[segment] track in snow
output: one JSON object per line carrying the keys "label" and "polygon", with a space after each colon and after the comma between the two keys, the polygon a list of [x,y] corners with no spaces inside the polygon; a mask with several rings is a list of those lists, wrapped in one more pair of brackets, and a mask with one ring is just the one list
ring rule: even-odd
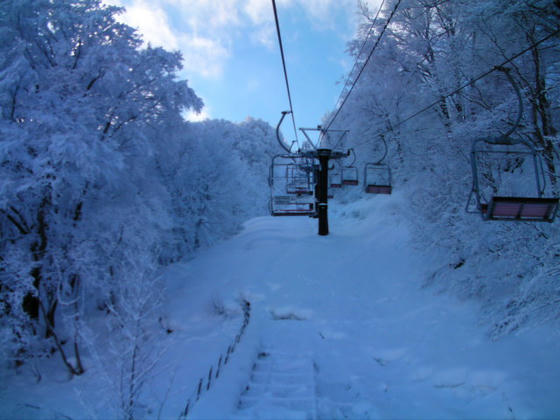
{"label": "track in snow", "polygon": [[[458,300],[425,287],[425,278],[449,256],[420,252],[411,245],[411,233],[401,210],[406,205],[394,196],[388,200],[357,203],[345,209],[345,218],[333,216],[333,233],[328,237],[318,237],[311,220],[259,218],[248,222],[242,234],[198,256],[178,278],[176,305],[194,314],[204,312],[200,302],[212,302],[218,289],[226,302],[228,296],[244,296],[254,304],[251,327],[235,362],[217,384],[218,388],[206,395],[193,412],[192,418],[286,419],[377,418],[507,418],[514,417],[559,418],[558,400],[554,392],[559,377],[554,362],[559,352],[558,332],[544,327],[495,342],[490,341],[479,324],[477,303]],[[192,366],[202,357],[193,352]],[[213,344],[217,340],[210,337],[207,344]],[[468,274],[478,275],[478,268]],[[185,285],[184,276],[192,280]]]}
{"label": "track in snow", "polygon": [[315,377],[315,369],[311,354],[275,349],[262,349],[254,363],[249,382],[239,399],[237,414],[239,418],[276,418],[317,420],[317,411]]}

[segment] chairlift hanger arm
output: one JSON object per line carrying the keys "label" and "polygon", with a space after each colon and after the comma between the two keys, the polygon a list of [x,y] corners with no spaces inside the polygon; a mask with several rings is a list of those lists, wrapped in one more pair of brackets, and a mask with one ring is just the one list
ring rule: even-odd
{"label": "chairlift hanger arm", "polygon": [[282,115],[276,127],[276,134],[277,140],[279,144],[287,153],[291,153],[291,145],[289,148],[282,140],[280,136],[280,127],[286,115],[292,113],[292,111],[282,111]]}
{"label": "chairlift hanger arm", "polygon": [[387,156],[388,152],[388,147],[387,142],[385,138],[385,135],[380,135],[379,137],[381,138],[384,148],[384,152],[382,156],[376,163],[376,164],[380,164],[384,161]]}
{"label": "chairlift hanger arm", "polygon": [[352,155],[353,159],[352,162],[346,167],[351,167],[355,164],[356,160],[357,159],[356,154],[353,148],[349,148],[347,152],[348,157],[349,156]]}

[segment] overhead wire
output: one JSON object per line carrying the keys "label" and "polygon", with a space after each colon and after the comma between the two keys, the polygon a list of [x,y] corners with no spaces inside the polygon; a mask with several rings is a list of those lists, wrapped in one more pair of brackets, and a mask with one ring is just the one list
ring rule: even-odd
{"label": "overhead wire", "polygon": [[[456,94],[462,90],[493,73],[519,57],[525,54],[532,49],[552,38],[554,36],[560,34],[560,29],[553,32],[510,57],[486,71],[469,80],[459,87],[452,91],[440,97],[428,105],[413,113],[397,123],[393,124],[391,128],[380,133],[381,136],[395,131],[395,129],[425,112],[429,110],[436,105],[440,103],[442,99],[445,99]],[[369,139],[363,142],[355,145],[358,146],[368,143]]]}
{"label": "overhead wire", "polygon": [[519,57],[523,55],[532,49],[545,42],[554,36],[560,33],[560,29],[551,33],[540,40],[532,44],[528,47],[508,58],[500,64],[494,66],[490,69],[478,75],[454,90],[440,97],[435,101],[410,115],[403,120],[393,125],[391,129],[384,132],[387,133],[394,131],[398,127],[430,109],[434,106],[441,102],[442,99],[445,99],[456,94],[467,87],[486,77],[492,73],[498,70]]}
{"label": "overhead wire", "polygon": [[278,16],[275,0],[272,0],[272,4],[274,13],[276,27],[279,45],[281,56],[286,87],[289,102],[290,110],[294,132],[295,138],[299,147],[299,143],[296,126],[294,114],[290,89],[287,72],[286,63],[283,46]]}
{"label": "overhead wire", "polygon": [[367,58],[362,66],[350,88],[345,97],[327,126],[326,131],[330,128],[338,116],[353,90],[374,53],[380,42],[386,30],[394,16],[402,0],[398,0],[378,37]]}
{"label": "overhead wire", "polygon": [[347,87],[350,83],[352,77],[358,65],[360,58],[365,47],[370,38],[380,13],[386,0],[382,0],[382,1],[372,22],[367,32],[364,40],[356,57],[356,59],[347,77],[338,99],[336,103],[338,105],[341,101]]}
{"label": "overhead wire", "polygon": [[[456,94],[467,87],[470,86],[526,53],[532,49],[545,42],[554,36],[560,33],[560,29],[553,32],[536,42],[505,60],[499,64],[473,78],[454,90],[440,97],[433,102],[417,111],[395,124],[388,130],[386,130],[383,134],[391,133],[397,128],[427,111],[445,99]],[[354,81],[340,105],[324,131],[327,132],[337,118],[360,78],[379,44],[384,34],[395,14],[402,0],[398,0],[378,37],[367,58],[364,62]],[[271,0],[272,2],[278,39],[282,61],[284,75],[292,119],[292,123],[296,140],[299,144],[288,77],[285,57],[281,35],[277,10],[275,0]],[[353,72],[361,54],[367,42],[385,1],[383,0],[365,39],[350,74]],[[346,87],[349,79],[347,79],[344,86],[342,93]]]}

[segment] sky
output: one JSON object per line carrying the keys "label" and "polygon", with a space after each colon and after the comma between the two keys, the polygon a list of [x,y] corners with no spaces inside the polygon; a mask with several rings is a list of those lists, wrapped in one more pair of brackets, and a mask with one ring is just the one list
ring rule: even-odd
{"label": "sky", "polygon": [[[200,115],[190,115],[189,119],[219,118],[237,122],[243,121],[249,117],[263,119],[275,127],[283,111],[289,108],[275,26],[271,0],[104,0],[104,2],[125,7],[127,12],[120,18],[126,23],[138,29],[146,42],[172,50],[180,50],[184,58],[184,69],[180,74],[203,100],[206,106]],[[326,113],[334,109],[345,77],[353,65],[353,59],[345,51],[359,24],[358,0],[276,0],[286,59],[295,119],[297,127],[316,127]],[[287,120],[282,130],[287,137],[294,137],[291,122]],[[366,0],[371,9],[377,8],[380,0]]]}

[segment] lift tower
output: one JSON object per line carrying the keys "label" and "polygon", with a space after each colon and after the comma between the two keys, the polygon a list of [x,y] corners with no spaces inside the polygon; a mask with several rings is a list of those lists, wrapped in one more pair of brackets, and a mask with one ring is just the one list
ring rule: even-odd
{"label": "lift tower", "polygon": [[[349,130],[327,130],[320,126],[316,128],[300,128],[312,149],[303,151],[302,154],[306,157],[317,159],[319,163],[317,183],[315,193],[317,203],[318,235],[325,236],[329,234],[328,219],[328,181],[329,161],[333,159],[340,159],[349,155],[349,152],[336,151],[331,148],[332,146],[329,140],[329,134],[336,134],[338,138],[334,143],[334,147],[340,144]],[[316,149],[308,134],[309,131],[319,131],[319,137],[318,147]]]}

